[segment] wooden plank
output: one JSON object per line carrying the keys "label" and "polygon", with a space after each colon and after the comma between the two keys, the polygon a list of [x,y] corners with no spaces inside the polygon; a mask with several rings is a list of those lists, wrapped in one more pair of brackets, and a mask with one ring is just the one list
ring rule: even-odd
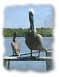
{"label": "wooden plank", "polygon": [[31,57],[29,56],[25,57],[21,57],[17,56],[19,57],[15,56],[6,56],[2,59],[6,60],[15,61],[33,61],[31,60],[36,61],[42,61],[51,60],[53,58],[51,57],[37,57],[33,56]]}
{"label": "wooden plank", "polygon": [[[32,54],[30,53],[21,53],[20,56]],[[31,53],[33,54],[34,53],[38,53],[38,51],[34,52]]]}
{"label": "wooden plank", "polygon": [[10,61],[46,61],[46,69],[47,71],[52,70],[52,57],[47,55],[51,52],[47,52],[49,53],[45,56],[47,57],[39,57],[31,56],[33,57],[29,56],[24,57],[18,56],[4,56],[3,59],[6,64],[5,64],[7,67],[7,69],[10,69]]}
{"label": "wooden plank", "polygon": [[28,56],[30,57],[26,56],[28,57],[22,57],[22,58],[15,56],[5,56],[3,59],[3,60],[5,63],[6,68],[9,70],[10,68],[10,61],[46,61],[46,70],[48,71],[52,69],[52,57],[39,57],[39,58],[32,56],[33,57]]}
{"label": "wooden plank", "polygon": [[[20,56],[27,55],[31,54],[31,53],[21,53]],[[36,53],[39,53],[39,51],[33,51],[32,50],[32,54]],[[50,51],[50,50],[46,52],[48,53],[53,53]],[[40,51],[43,52],[45,51]]]}
{"label": "wooden plank", "polygon": [[[26,53],[21,53],[20,56],[5,56],[3,57],[4,65],[8,68],[6,69],[10,69],[10,61],[46,61],[46,69],[47,71],[52,69],[52,55],[51,57],[52,52],[51,51],[47,51],[46,56],[47,57],[39,57],[31,56],[33,57],[29,56],[24,57],[23,55],[27,55],[32,54],[30,53],[28,53],[24,54]],[[34,53],[38,53],[38,51],[34,52],[31,52]]]}
{"label": "wooden plank", "polygon": [[[52,54],[52,53],[51,49],[48,49],[47,54],[49,54],[50,57]],[[21,53],[20,56],[26,55],[30,55],[31,53]],[[39,51],[33,51],[32,50],[32,54],[37,53],[39,53]],[[42,51],[40,52],[44,52],[46,51]]]}
{"label": "wooden plank", "polygon": [[[33,61],[38,60],[48,60],[52,59],[51,56],[52,52],[50,51],[49,50],[46,54],[46,57],[39,57],[41,58],[33,56],[32,57],[30,56],[23,57],[23,55],[25,55],[32,54],[30,53],[28,53],[24,54],[26,53],[21,53],[20,56],[4,56],[3,59],[8,60],[12,60],[10,61],[15,60],[13,61],[17,60],[15,61],[19,60],[17,61],[26,60],[24,61],[31,60],[35,60]],[[38,53],[38,51],[34,52],[31,52],[34,53]],[[48,58],[48,56],[49,56],[49,57]]]}

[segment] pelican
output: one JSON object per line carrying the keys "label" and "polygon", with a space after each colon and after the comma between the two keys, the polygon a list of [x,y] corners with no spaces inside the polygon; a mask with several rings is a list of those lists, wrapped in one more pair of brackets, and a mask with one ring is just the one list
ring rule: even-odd
{"label": "pelican", "polygon": [[12,48],[13,52],[13,56],[16,55],[16,56],[20,56],[20,43],[14,39],[16,39],[16,32],[14,32],[13,35],[13,39],[11,43]]}
{"label": "pelican", "polygon": [[[40,34],[37,34],[36,29],[34,27],[33,15],[34,15],[33,9],[32,9],[30,10],[29,11],[29,16],[30,28],[27,33],[26,31],[25,34],[25,40],[26,44],[31,51],[31,58],[32,56],[32,50],[39,50],[39,53],[40,55],[40,51],[44,51],[47,52],[47,49],[44,47],[43,38]],[[38,56],[39,56],[39,55],[38,54]]]}

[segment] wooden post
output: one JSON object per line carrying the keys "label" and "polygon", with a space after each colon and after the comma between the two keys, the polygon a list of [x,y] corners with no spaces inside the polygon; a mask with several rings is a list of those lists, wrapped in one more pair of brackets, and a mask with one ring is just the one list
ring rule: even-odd
{"label": "wooden post", "polygon": [[10,68],[10,61],[8,60],[4,60],[4,67],[9,70]]}
{"label": "wooden post", "polygon": [[3,64],[6,69],[6,60],[3,59]]}
{"label": "wooden post", "polygon": [[53,66],[52,68],[52,60],[50,60],[48,61],[47,59],[46,64],[46,70],[48,71],[52,70]]}
{"label": "wooden post", "polygon": [[[53,61],[52,63],[52,59],[48,60],[47,58],[46,63],[46,70],[48,71],[52,70],[53,66],[52,68]],[[51,55],[49,55],[53,53],[49,52],[46,52],[46,56],[50,56],[51,57]]]}
{"label": "wooden post", "polygon": [[8,59],[7,63],[8,61],[7,68],[8,69],[10,69],[10,61]]}

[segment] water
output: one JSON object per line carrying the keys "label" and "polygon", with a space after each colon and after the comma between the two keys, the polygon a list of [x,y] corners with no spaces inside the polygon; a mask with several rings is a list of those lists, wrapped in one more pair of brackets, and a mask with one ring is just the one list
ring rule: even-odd
{"label": "water", "polygon": [[[33,70],[42,72],[46,71],[46,62],[44,61],[14,61],[10,63],[10,69],[24,70],[32,69]],[[5,51],[4,56],[9,56],[13,54],[13,52],[11,46],[12,37],[5,37],[5,43],[4,41]],[[21,42],[21,46],[20,53],[26,53],[30,52],[30,49],[26,46],[24,37],[18,37],[15,39]],[[51,49],[52,47],[53,38],[51,37],[44,37],[44,44],[45,48]],[[45,56],[45,52],[41,52],[40,55],[41,56]],[[38,54],[33,54],[36,56],[39,54],[37,53]]]}

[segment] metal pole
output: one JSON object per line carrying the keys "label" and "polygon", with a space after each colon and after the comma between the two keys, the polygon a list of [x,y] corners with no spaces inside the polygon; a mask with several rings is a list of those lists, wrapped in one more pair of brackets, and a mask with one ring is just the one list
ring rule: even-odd
{"label": "metal pole", "polygon": [[31,50],[31,58],[32,56],[32,48]]}

